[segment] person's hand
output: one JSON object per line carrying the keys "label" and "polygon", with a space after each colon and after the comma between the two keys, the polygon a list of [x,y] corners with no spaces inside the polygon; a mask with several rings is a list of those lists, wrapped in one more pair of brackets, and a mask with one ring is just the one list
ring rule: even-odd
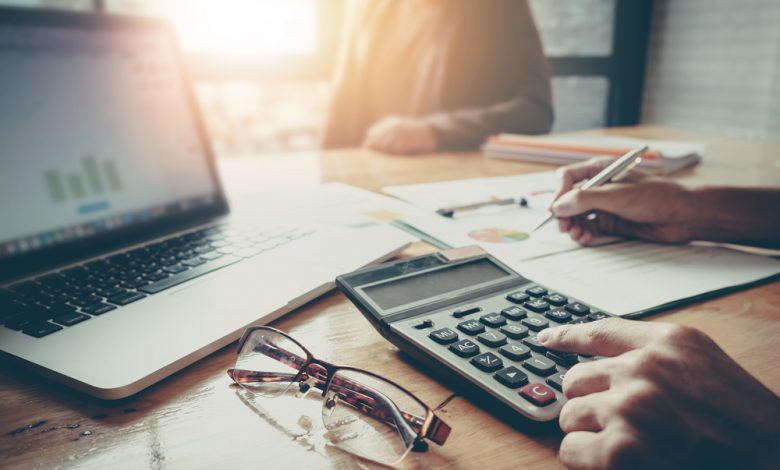
{"label": "person's hand", "polygon": [[641,172],[632,171],[619,183],[611,183],[584,191],[578,188],[579,184],[593,177],[611,163],[615,159],[604,157],[560,168],[558,172],[560,183],[551,210],[558,218],[559,229],[563,232],[568,232],[572,239],[584,245],[591,243],[596,236],[613,235],[666,243],[683,243],[693,238],[692,221],[711,216],[694,207],[691,191],[675,183],[647,178]]}
{"label": "person's hand", "polygon": [[595,361],[576,364],[565,374],[562,390],[569,401],[561,409],[560,426],[566,434],[559,449],[559,458],[566,467],[574,469],[619,468],[769,468],[780,463],[780,398],[764,386],[738,365],[705,334],[695,329],[669,324],[632,321],[613,318],[580,325],[571,325],[543,330],[537,338],[548,349],[607,357]]}
{"label": "person's hand", "polygon": [[376,151],[394,154],[413,154],[434,152],[438,144],[438,135],[431,125],[420,119],[397,117],[393,116],[381,120],[370,127],[367,132],[363,142],[363,146]]}

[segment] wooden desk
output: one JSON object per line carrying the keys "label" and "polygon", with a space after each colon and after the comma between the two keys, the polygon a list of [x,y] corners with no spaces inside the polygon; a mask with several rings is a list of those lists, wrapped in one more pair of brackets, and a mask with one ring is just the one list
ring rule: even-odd
{"label": "wooden desk", "polygon": [[[257,405],[271,411],[264,415],[241,398],[224,371],[233,364],[235,351],[232,345],[204,359],[134,397],[116,402],[101,402],[0,362],[0,468],[238,468],[357,468],[365,464],[337,450],[323,447],[321,437],[296,437],[295,418],[304,412],[319,424],[319,401],[312,400],[261,402]],[[478,406],[430,378],[399,357],[397,350],[381,338],[342,295],[334,292],[272,324],[291,333],[322,358],[369,369],[385,375],[410,388],[432,407],[454,428],[447,445],[407,457],[406,466],[425,468],[437,466],[472,468],[476,466],[554,468],[560,435],[530,436],[483,412]],[[232,189],[260,185],[308,185],[322,181],[341,181],[374,190],[386,185],[522,173],[550,169],[546,166],[485,158],[476,153],[402,157],[385,156],[361,150],[283,156],[227,159],[220,163]],[[773,283],[656,316],[651,319],[696,326],[711,335],[722,347],[775,392],[780,392],[780,364],[776,338],[780,337],[780,283]],[[780,184],[780,145],[747,142],[646,127],[610,131],[644,137],[705,140],[709,145],[705,163],[680,177],[692,183],[712,182],[771,185]],[[429,247],[419,242],[404,253],[409,256],[431,251]]]}

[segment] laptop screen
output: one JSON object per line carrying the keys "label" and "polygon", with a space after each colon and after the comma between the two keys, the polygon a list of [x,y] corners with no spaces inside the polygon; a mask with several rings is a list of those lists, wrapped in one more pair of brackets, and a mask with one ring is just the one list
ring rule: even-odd
{"label": "laptop screen", "polygon": [[175,43],[164,29],[108,29],[2,24],[0,32],[0,188],[0,260],[29,253],[203,208],[214,203],[221,195],[189,99],[187,84],[180,70]]}

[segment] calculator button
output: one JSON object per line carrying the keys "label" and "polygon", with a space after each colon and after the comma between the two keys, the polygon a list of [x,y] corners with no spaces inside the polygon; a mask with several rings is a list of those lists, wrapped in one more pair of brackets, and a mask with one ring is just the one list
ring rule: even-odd
{"label": "calculator button", "polygon": [[549,322],[543,318],[539,317],[527,317],[529,318],[523,319],[521,323],[529,328],[534,331],[541,331],[549,326]]}
{"label": "calculator button", "polygon": [[519,392],[520,395],[532,403],[538,406],[545,406],[556,401],[556,396],[554,391],[545,385],[540,383],[532,383],[523,387]]}
{"label": "calculator button", "polygon": [[528,309],[538,313],[542,313],[549,309],[550,305],[546,301],[539,299],[535,299],[530,301],[522,305]]}
{"label": "calculator button", "polygon": [[570,313],[562,309],[557,309],[549,311],[544,315],[548,318],[556,322],[563,323],[569,322],[572,318]]}
{"label": "calculator button", "polygon": [[507,323],[506,319],[500,315],[496,313],[490,313],[492,314],[485,315],[480,318],[480,321],[487,326],[494,328],[501,327]]}
{"label": "calculator button", "polygon": [[494,354],[490,352],[486,352],[475,357],[471,359],[471,363],[481,370],[487,372],[493,372],[503,367],[503,361],[499,357]]}
{"label": "calculator button", "polygon": [[577,302],[575,302],[565,306],[565,309],[571,313],[578,316],[586,315],[590,312],[590,308],[584,304]]}
{"label": "calculator button", "polygon": [[413,326],[416,329],[424,329],[433,327],[433,323],[431,319],[426,319],[421,321]]}
{"label": "calculator button", "polygon": [[529,299],[529,295],[523,292],[519,291],[506,295],[508,296],[505,298],[511,302],[518,304],[522,303]]}
{"label": "calculator button", "polygon": [[477,336],[478,341],[490,347],[498,347],[507,343],[507,339],[505,335],[499,332],[493,331],[488,331]]}
{"label": "calculator button", "polygon": [[550,376],[546,379],[547,384],[548,384],[559,391],[563,392],[563,380],[565,376],[566,372],[559,372],[554,374]]}
{"label": "calculator button", "polygon": [[503,316],[511,320],[520,320],[527,316],[527,312],[521,308],[516,306],[512,306],[504,309],[500,312]]}
{"label": "calculator button", "polygon": [[523,339],[522,342],[524,344],[534,351],[544,353],[547,349],[539,343],[536,334],[533,334]]}
{"label": "calculator button", "polygon": [[507,336],[513,339],[520,339],[528,335],[528,329],[524,326],[516,324],[510,324],[501,328],[500,331]]}
{"label": "calculator button", "polygon": [[593,313],[592,313],[586,317],[589,321],[596,321],[601,319],[608,318],[608,315],[602,312],[595,312]]}
{"label": "calculator button", "polygon": [[554,361],[558,364],[565,367],[570,367],[578,362],[578,357],[576,353],[561,352],[548,350],[546,353],[546,356]]}
{"label": "calculator button", "polygon": [[470,339],[465,339],[450,345],[449,349],[459,356],[465,358],[473,356],[480,352],[479,346],[471,341]]}
{"label": "calculator button", "polygon": [[495,379],[504,385],[510,388],[517,388],[527,383],[528,381],[528,376],[521,370],[513,366],[510,366],[501,370],[494,375]]}
{"label": "calculator button", "polygon": [[525,368],[538,375],[545,376],[552,374],[556,371],[555,363],[550,359],[546,357],[542,356],[534,356],[524,361],[523,365]]}
{"label": "calculator button", "polygon": [[469,335],[475,335],[481,333],[485,331],[485,326],[479,322],[475,320],[470,320],[459,323],[457,326],[459,330]]}
{"label": "calculator button", "polygon": [[465,306],[453,311],[452,315],[456,318],[460,318],[470,314],[476,313],[482,310],[481,308],[476,306]]}
{"label": "calculator button", "polygon": [[443,329],[436,330],[430,333],[429,337],[438,343],[444,345],[452,343],[458,340],[458,336],[456,332],[448,328],[441,328]]}
{"label": "calculator button", "polygon": [[530,295],[536,297],[540,297],[546,295],[548,291],[544,288],[540,286],[533,286],[535,287],[527,288],[525,292]]}
{"label": "calculator button", "polygon": [[520,344],[513,343],[509,343],[499,349],[499,353],[504,356],[512,360],[519,361],[528,358],[531,354],[531,350],[527,346]]}
{"label": "calculator button", "polygon": [[571,321],[569,324],[578,324],[587,323],[588,321],[587,317],[581,317],[583,318],[578,318]]}
{"label": "calculator button", "polygon": [[545,300],[552,305],[560,307],[568,303],[568,298],[556,293],[552,293],[544,297],[544,301]]}

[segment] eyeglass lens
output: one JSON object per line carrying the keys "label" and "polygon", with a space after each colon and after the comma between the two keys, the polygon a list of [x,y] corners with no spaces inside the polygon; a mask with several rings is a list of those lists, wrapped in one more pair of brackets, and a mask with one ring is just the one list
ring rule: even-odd
{"label": "eyeglass lens", "polygon": [[307,353],[297,344],[285,336],[271,330],[260,329],[252,331],[239,352],[233,375],[234,380],[240,385],[251,392],[267,397],[276,397],[287,391],[294,382],[307,358]]}
{"label": "eyeglass lens", "polygon": [[406,392],[389,382],[359,371],[340,369],[334,375],[326,392],[322,411],[323,421],[327,431],[325,436],[331,444],[351,452],[385,464],[394,464],[400,461],[413,447],[426,413],[424,406]]}
{"label": "eyeglass lens", "polygon": [[[337,369],[324,393],[322,416],[326,430],[325,437],[330,444],[374,461],[390,465],[397,463],[406,456],[413,446],[427,413],[426,408],[411,395],[388,381],[363,372],[349,369]],[[308,355],[299,345],[285,336],[271,330],[259,329],[251,332],[240,351],[233,374],[234,380],[247,390],[265,397],[276,397],[286,392],[307,392],[311,386],[321,391],[325,386],[327,371],[317,364],[310,364],[305,374],[300,373],[300,369],[306,362]]]}

